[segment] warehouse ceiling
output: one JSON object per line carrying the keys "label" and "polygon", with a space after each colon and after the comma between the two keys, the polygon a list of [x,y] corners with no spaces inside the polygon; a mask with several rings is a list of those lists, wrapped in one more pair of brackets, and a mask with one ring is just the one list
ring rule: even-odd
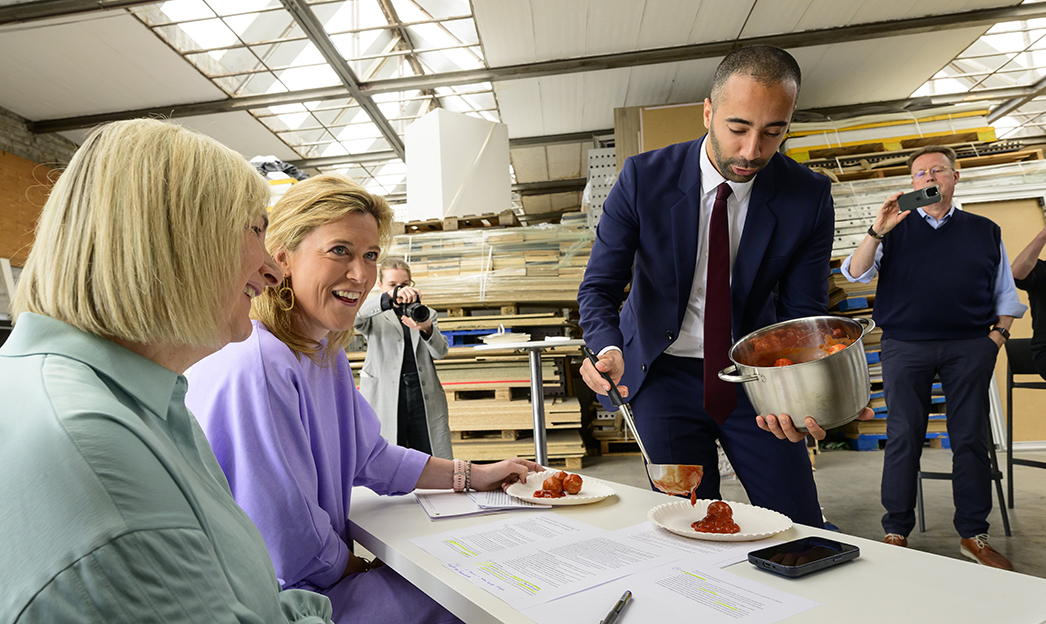
{"label": "warehouse ceiling", "polygon": [[[526,212],[570,209],[581,203],[577,180],[587,175],[587,150],[598,137],[612,134],[614,108],[699,101],[707,95],[715,66],[726,52],[740,43],[771,43],[791,50],[805,71],[799,109],[842,112],[861,104],[884,102],[903,108],[914,95],[953,101],[971,89],[998,94],[1006,128],[1030,130],[1045,107],[1031,98],[1046,92],[1046,73],[1013,68],[1037,55],[1046,6],[1003,0],[732,0],[201,0],[150,3],[115,0],[32,0],[0,3],[0,105],[30,120],[37,131],[58,131],[78,143],[94,123],[146,114],[164,115],[214,137],[247,156],[272,155],[311,171],[343,171],[396,202],[405,199],[404,128],[435,106],[508,124],[515,179]],[[983,44],[992,36],[1010,34],[1003,52]]]}

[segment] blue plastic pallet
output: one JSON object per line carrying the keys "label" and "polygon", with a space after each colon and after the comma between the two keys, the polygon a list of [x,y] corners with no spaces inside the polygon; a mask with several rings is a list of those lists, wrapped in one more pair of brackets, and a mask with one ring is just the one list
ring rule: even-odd
{"label": "blue plastic pallet", "polygon": [[868,301],[866,297],[853,297],[840,301],[836,308],[840,311],[848,311],[861,309],[869,307]]}
{"label": "blue plastic pallet", "polygon": [[[939,404],[945,402],[945,397],[941,396],[931,396],[931,404]],[[883,406],[879,407],[873,408],[873,412],[877,414],[882,414],[885,416],[887,410],[887,406]],[[931,420],[935,416],[939,416],[943,418],[944,415],[930,414]]]}
{"label": "blue plastic pallet", "polygon": [[[884,434],[861,434],[856,437],[847,437],[846,439],[852,450],[863,451],[880,450],[879,441],[885,441],[888,437]],[[950,449],[949,439],[947,433],[926,433],[926,439],[940,439],[942,448]]]}
{"label": "blue plastic pallet", "polygon": [[[474,330],[441,330],[441,333],[446,337],[449,346],[463,346],[482,343],[477,337],[496,333],[500,330],[494,329],[476,329]],[[512,333],[512,329],[506,329],[504,333]]]}
{"label": "blue plastic pallet", "polygon": [[[932,384],[931,389],[931,393],[938,392],[942,392],[942,386],[940,382]],[[883,390],[879,390],[881,391],[872,392],[870,396],[871,399],[879,398],[884,397],[885,394]],[[936,395],[939,397],[943,400],[944,399],[943,395]]]}

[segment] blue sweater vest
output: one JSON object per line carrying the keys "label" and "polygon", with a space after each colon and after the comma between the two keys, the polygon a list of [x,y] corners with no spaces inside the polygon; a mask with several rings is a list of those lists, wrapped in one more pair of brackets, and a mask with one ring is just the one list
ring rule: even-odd
{"label": "blue sweater vest", "polygon": [[906,218],[885,239],[872,318],[883,328],[883,337],[909,341],[919,340],[967,339],[985,336],[996,321],[994,287],[1000,259],[1001,229],[987,218],[956,210],[944,224],[935,229],[917,212]]}

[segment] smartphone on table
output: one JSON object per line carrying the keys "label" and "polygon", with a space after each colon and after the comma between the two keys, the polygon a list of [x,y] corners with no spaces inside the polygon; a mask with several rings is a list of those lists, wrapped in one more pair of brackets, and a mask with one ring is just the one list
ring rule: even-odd
{"label": "smartphone on table", "polygon": [[750,552],[748,556],[749,562],[759,568],[787,577],[796,578],[841,563],[855,559],[861,554],[858,547],[826,538],[814,537],[807,537],[789,542]]}
{"label": "smartphone on table", "polygon": [[938,186],[935,185],[900,195],[897,200],[900,212],[910,211],[920,207],[937,203],[943,200]]}

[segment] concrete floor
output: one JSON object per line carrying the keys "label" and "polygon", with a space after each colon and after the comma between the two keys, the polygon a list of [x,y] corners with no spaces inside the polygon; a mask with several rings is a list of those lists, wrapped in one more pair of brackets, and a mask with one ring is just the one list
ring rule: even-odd
{"label": "concrete floor", "polygon": [[[817,455],[815,476],[821,504],[828,521],[839,527],[842,532],[880,541],[884,535],[880,522],[884,511],[880,502],[880,485],[883,451],[835,450]],[[1046,578],[1046,470],[1014,466],[1015,509],[1008,510],[1012,536],[1005,537],[998,501],[993,492],[994,507],[989,517],[991,544],[1011,560],[1017,572]],[[917,527],[909,537],[909,547],[970,562],[959,551],[959,537],[952,524],[953,508],[950,481],[924,481],[924,502],[926,510],[926,533],[920,533]],[[649,487],[641,457],[636,456],[586,457],[582,474],[644,488]],[[950,471],[951,450],[924,448],[922,466],[925,471]],[[724,499],[749,502],[738,480],[724,481],[722,492]],[[1019,457],[1046,461],[1046,452],[1018,452]]]}

